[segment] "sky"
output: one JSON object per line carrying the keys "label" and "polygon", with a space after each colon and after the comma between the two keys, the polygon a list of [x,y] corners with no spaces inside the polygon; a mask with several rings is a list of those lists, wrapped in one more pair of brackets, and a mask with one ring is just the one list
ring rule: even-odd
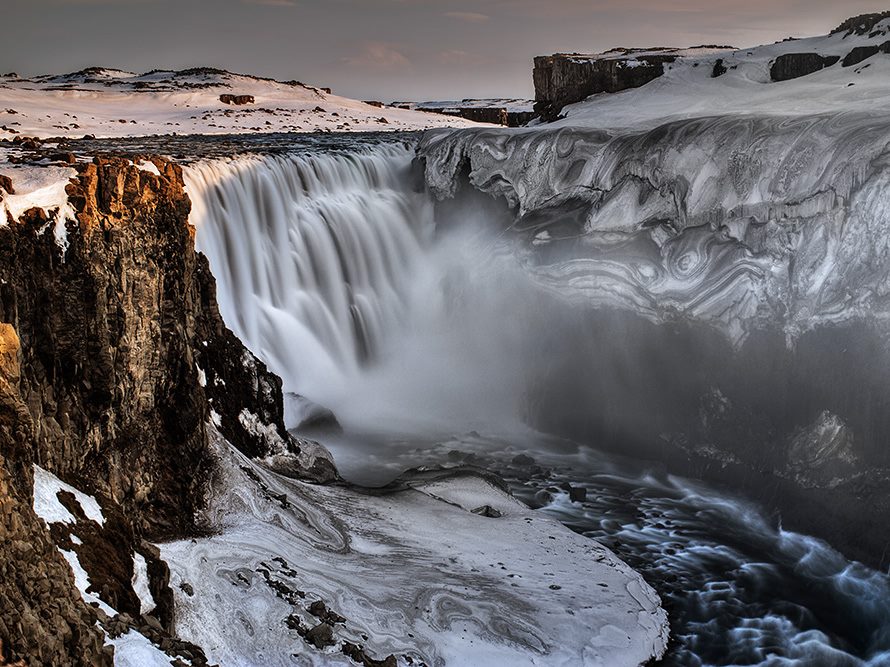
{"label": "sky", "polygon": [[0,0],[0,20],[4,28],[0,48],[0,71],[27,75],[68,72],[95,65],[137,71],[207,66],[330,87],[338,94],[365,100],[438,100],[474,97],[533,97],[531,72],[533,56],[558,52],[596,52],[619,46],[689,46],[703,44],[729,44],[740,47],[769,43],[788,37],[826,34],[846,18],[860,13],[890,9],[890,1],[834,0],[173,0]]}

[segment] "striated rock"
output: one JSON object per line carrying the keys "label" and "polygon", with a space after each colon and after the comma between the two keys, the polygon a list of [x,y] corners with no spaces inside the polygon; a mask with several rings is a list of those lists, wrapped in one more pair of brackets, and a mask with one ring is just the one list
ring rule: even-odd
{"label": "striated rock", "polygon": [[771,81],[777,82],[791,80],[817,72],[826,67],[832,66],[841,59],[837,56],[824,56],[814,53],[792,53],[779,56],[773,63],[770,70]]}
{"label": "striated rock", "polygon": [[[628,57],[599,57],[574,54],[556,54],[548,56],[539,56],[534,59],[533,79],[535,88],[535,111],[546,121],[555,120],[564,106],[581,101],[596,93],[612,93],[631,88],[639,87],[663,75],[665,64],[676,60],[676,56],[669,53],[633,56],[631,50],[624,50]],[[632,60],[634,65],[627,64]],[[617,56],[621,50],[616,50]]]}
{"label": "striated rock", "polygon": [[880,45],[861,46],[852,49],[850,53],[845,56],[842,62],[842,67],[849,67],[857,64],[879,53],[890,53],[890,41],[887,41]]}

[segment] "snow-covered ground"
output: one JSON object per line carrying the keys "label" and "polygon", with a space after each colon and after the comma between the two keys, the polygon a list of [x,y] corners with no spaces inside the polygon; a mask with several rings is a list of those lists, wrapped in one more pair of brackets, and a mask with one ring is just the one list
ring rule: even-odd
{"label": "snow-covered ground", "polygon": [[[211,662],[230,666],[298,664],[310,665],[355,664],[355,649],[374,660],[394,656],[386,665],[559,665],[636,666],[663,654],[668,640],[668,622],[658,596],[645,581],[608,549],[531,510],[491,482],[475,474],[420,473],[397,490],[381,495],[342,487],[309,485],[282,478],[244,457],[212,431],[221,464],[207,515],[214,535],[161,545],[163,559],[170,565],[178,636],[202,647]],[[34,509],[48,523],[75,524],[76,519],[57,498],[61,491],[72,493],[90,521],[105,525],[98,502],[35,465]],[[170,664],[170,657],[132,627],[124,635],[105,639],[115,647],[115,664],[124,667]],[[75,551],[61,549],[83,598],[113,619],[118,612],[98,596]],[[135,553],[133,584],[144,613],[154,607],[143,556]]]}
{"label": "snow-covered ground", "polygon": [[[479,124],[459,118],[373,105],[329,93],[323,89],[294,82],[282,82],[210,69],[152,72],[140,75],[116,70],[92,68],[74,74],[25,78],[0,77],[0,138],[13,138],[18,135],[42,137],[79,137],[89,134],[99,137],[187,134],[218,134],[264,132],[420,130],[438,127],[471,127]],[[220,99],[225,95],[252,96],[253,101],[241,104],[227,103]]]}
{"label": "snow-covered ground", "polygon": [[[789,81],[773,82],[770,76],[770,65],[782,54],[815,53],[824,56],[838,56],[842,59],[857,46],[881,46],[890,39],[890,19],[884,19],[865,35],[838,32],[825,36],[785,41],[770,45],[734,50],[677,52],[678,60],[665,66],[665,74],[644,86],[614,94],[597,94],[582,102],[563,108],[566,117],[550,126],[582,126],[606,129],[646,129],[673,120],[718,115],[747,114],[770,114],[801,115],[844,111],[875,112],[890,112],[890,55],[879,53],[856,65],[845,67],[839,62],[818,72]],[[713,78],[714,65],[721,58],[727,73]],[[623,54],[607,54],[598,57],[627,57]]]}
{"label": "snow-covered ground", "polygon": [[[480,476],[420,477],[402,490],[387,495],[369,494],[341,487],[318,487],[288,480],[251,463],[225,442],[217,441],[222,471],[208,516],[219,532],[211,537],[162,545],[162,556],[170,564],[177,611],[176,629],[182,638],[202,646],[210,659],[223,665],[288,664],[293,655],[306,664],[355,664],[342,652],[343,642],[359,645],[374,659],[396,656],[397,664],[460,665],[638,665],[663,652],[667,639],[667,619],[653,590],[609,550],[534,512]],[[346,621],[333,623],[333,644],[324,650],[310,649],[300,636],[321,622],[309,609],[319,600]]]}

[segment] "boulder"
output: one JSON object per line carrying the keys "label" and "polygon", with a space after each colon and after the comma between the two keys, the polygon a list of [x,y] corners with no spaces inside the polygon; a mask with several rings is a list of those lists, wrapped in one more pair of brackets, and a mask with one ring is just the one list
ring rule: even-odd
{"label": "boulder", "polygon": [[256,103],[253,95],[247,95],[221,94],[219,97],[220,101],[226,104],[237,105],[243,105]]}

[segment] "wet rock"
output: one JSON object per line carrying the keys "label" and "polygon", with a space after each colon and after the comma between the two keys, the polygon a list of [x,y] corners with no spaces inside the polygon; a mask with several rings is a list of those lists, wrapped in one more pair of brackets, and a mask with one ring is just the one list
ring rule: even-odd
{"label": "wet rock", "polygon": [[582,502],[586,501],[587,497],[587,489],[583,487],[570,487],[569,492],[569,497],[571,502]]}
{"label": "wet rock", "polygon": [[533,466],[535,463],[535,459],[530,456],[524,454],[520,454],[512,458],[512,464],[525,467],[528,466]]}
{"label": "wet rock", "polygon": [[[357,663],[365,667],[397,667],[398,663],[395,655],[390,655],[380,661],[369,656],[361,646],[348,642],[344,642],[341,650],[347,656]],[[406,662],[412,664],[413,660],[406,656]]]}
{"label": "wet rock", "polygon": [[305,637],[306,641],[310,643],[319,649],[334,645],[334,638],[333,627],[326,622],[322,622],[306,632]]}
{"label": "wet rock", "polygon": [[310,605],[307,610],[311,614],[317,618],[326,622],[333,626],[333,625],[345,623],[346,619],[338,614],[328,609],[323,601],[319,600]]}
{"label": "wet rock", "polygon": [[285,397],[286,412],[299,420],[293,430],[302,433],[322,432],[333,433],[342,433],[342,427],[333,412],[329,409],[293,392],[288,392]]}

